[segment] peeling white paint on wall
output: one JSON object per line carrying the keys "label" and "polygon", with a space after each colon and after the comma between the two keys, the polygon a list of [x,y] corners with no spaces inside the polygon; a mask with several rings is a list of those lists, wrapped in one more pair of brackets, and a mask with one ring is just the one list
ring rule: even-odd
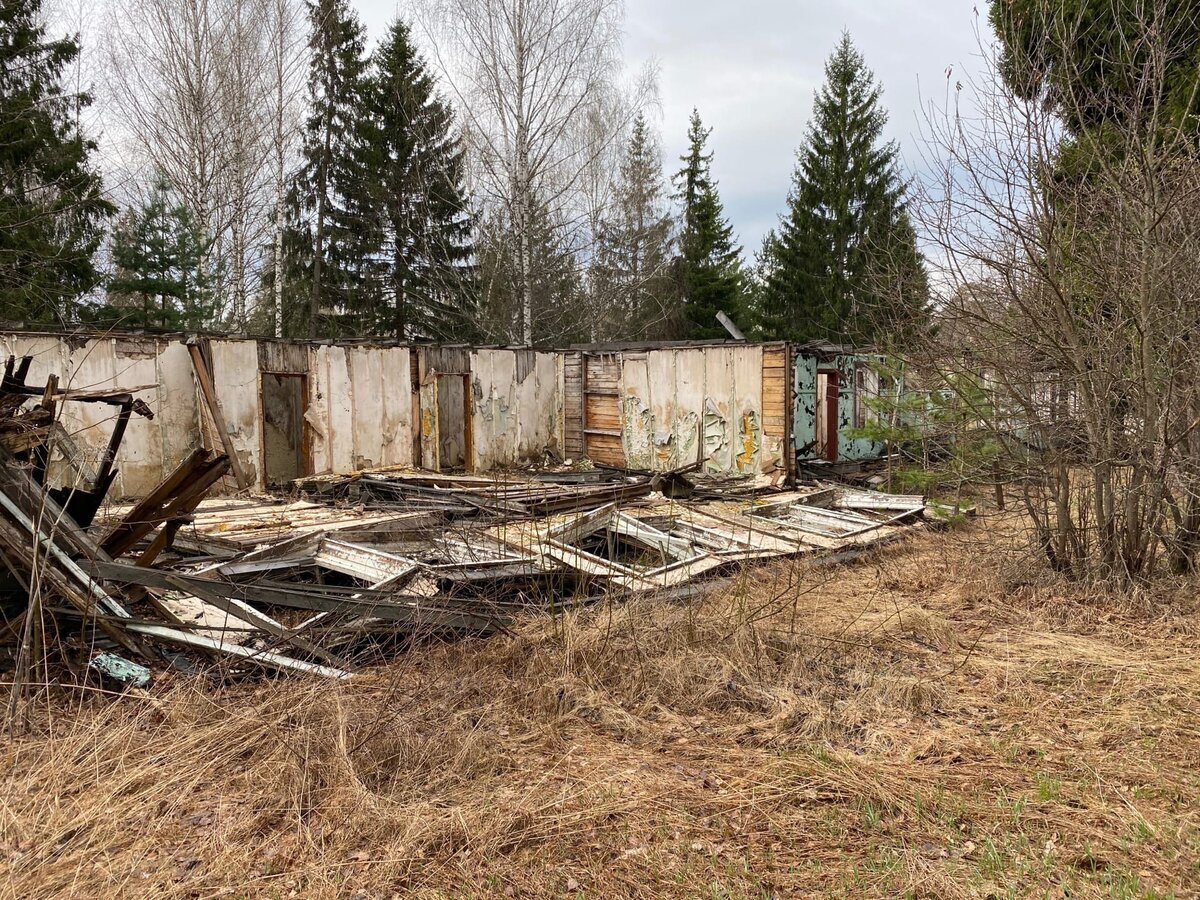
{"label": "peeling white paint on wall", "polygon": [[[196,389],[187,348],[177,341],[156,337],[71,339],[54,336],[0,334],[0,350],[4,357],[33,357],[26,384],[43,386],[51,373],[59,376],[62,390],[124,390],[150,384],[150,389],[135,394],[156,413],[153,420],[132,416],[116,461],[119,474],[112,490],[112,497],[140,496],[156,486],[166,472],[178,465],[200,442]],[[60,424],[88,464],[95,467],[107,447],[116,417],[115,408],[100,404],[68,402],[61,405]],[[51,461],[50,479],[59,484],[70,477],[69,468],[61,458]]]}
{"label": "peeling white paint on wall", "polygon": [[210,343],[211,351],[211,375],[216,395],[219,400],[232,445],[248,478],[259,487],[263,487],[261,388],[259,374],[257,342],[245,340],[215,340]]}
{"label": "peeling white paint on wall", "polygon": [[481,349],[470,352],[471,381],[473,468],[478,471],[541,462],[547,453],[562,458],[561,389],[561,361],[558,353],[502,349]]}
{"label": "peeling white paint on wall", "polygon": [[762,348],[756,345],[697,348],[669,348],[621,353],[620,404],[623,448],[629,467],[663,471],[701,463],[707,471],[755,473],[774,466],[780,454],[765,456],[762,452]]}
{"label": "peeling white paint on wall", "polygon": [[310,351],[308,413],[312,469],[314,473],[347,472],[383,466],[413,466],[413,436],[409,349],[404,347],[347,347],[317,344]]}
{"label": "peeling white paint on wall", "polygon": [[[426,385],[414,410],[412,363],[415,350],[401,346],[306,344],[284,346],[248,339],[226,338],[209,340],[213,384],[242,466],[260,490],[266,483],[261,366],[295,369],[274,374],[306,377],[304,450],[311,473],[347,473],[364,468],[436,464],[437,435],[420,443],[431,459],[413,458],[426,412],[437,426],[436,386]],[[756,473],[776,467],[787,450],[783,439],[763,437],[763,348],[759,345],[716,345],[613,352],[620,370],[611,429],[619,425],[626,466],[661,471],[701,462],[708,471]],[[178,338],[131,336],[78,339],[57,335],[0,334],[4,355],[33,356],[28,382],[41,385],[50,373],[59,374],[65,388],[115,390],[150,385],[140,396],[156,414],[153,422],[134,416],[116,462],[120,471],[113,497],[144,496],[200,444],[217,444],[215,432],[201,424],[209,415],[198,389],[187,346]],[[483,348],[469,351],[468,415],[472,470],[482,472],[565,457],[565,355],[557,352]],[[70,402],[63,407],[62,423],[86,455],[98,459],[111,435],[112,408]],[[52,467],[52,477],[67,470],[61,460]]]}

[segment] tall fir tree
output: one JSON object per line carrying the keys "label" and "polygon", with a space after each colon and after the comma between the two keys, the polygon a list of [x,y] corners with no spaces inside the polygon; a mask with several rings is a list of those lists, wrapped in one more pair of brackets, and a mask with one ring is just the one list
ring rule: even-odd
{"label": "tall fir tree", "polygon": [[544,205],[536,205],[530,211],[524,233],[528,242],[533,278],[523,281],[516,250],[520,237],[510,217],[503,211],[495,211],[481,221],[476,246],[484,336],[490,341],[511,342],[513,334],[519,334],[522,322],[524,294],[527,287],[532,311],[532,344],[540,346],[562,346],[590,340],[592,336],[591,322],[587,321],[578,261],[575,253],[561,241],[564,227]]}
{"label": "tall fir tree", "polygon": [[452,108],[437,94],[435,80],[414,44],[408,24],[396,19],[373,54],[358,148],[360,169],[364,173],[365,189],[349,203],[357,211],[366,267],[354,304],[364,332],[371,334],[451,340],[469,339],[479,317],[472,284],[472,220],[465,185],[465,152],[454,130]]}
{"label": "tall fir tree", "polygon": [[673,223],[667,204],[660,151],[643,115],[639,114],[634,120],[619,170],[614,208],[601,224],[592,275],[602,306],[595,328],[599,339],[656,339],[673,337],[679,329],[679,290],[672,275]]}
{"label": "tall fir tree", "polygon": [[831,339],[865,343],[899,335],[920,326],[927,303],[928,288],[923,263],[905,204],[905,186],[899,174],[897,144],[881,141],[887,116],[880,104],[881,89],[846,32],[825,66],[825,83],[816,95],[813,119],[799,157],[786,213],[777,232],[769,234],[763,249],[763,287],[760,300],[761,329],[766,336],[796,340]]}
{"label": "tall fir tree", "polygon": [[722,338],[729,336],[716,317],[719,311],[737,319],[743,305],[744,285],[740,247],[735,243],[732,226],[728,223],[711,171],[712,152],[705,152],[711,130],[704,127],[698,112],[693,109],[689,131],[689,150],[681,159],[685,166],[676,174],[677,198],[682,203],[682,229],[677,277],[683,296],[683,336],[694,339]]}
{"label": "tall fir tree", "polygon": [[82,134],[78,121],[79,111],[91,101],[87,95],[63,90],[63,71],[79,54],[79,44],[73,39],[47,40],[40,0],[6,0],[0,7],[0,318],[62,323],[74,319],[81,301],[100,281],[93,259],[103,236],[104,223],[116,210],[103,196],[100,176],[90,161],[96,145]]}
{"label": "tall fir tree", "polygon": [[209,324],[215,312],[214,280],[206,268],[208,244],[187,205],[177,199],[165,176],[159,175],[141,208],[128,211],[114,230],[112,240],[112,261],[116,270],[107,286],[108,304],[95,318],[118,324],[167,329],[199,329]]}
{"label": "tall fir tree", "polygon": [[362,229],[351,201],[361,196],[365,188],[358,153],[366,81],[365,30],[347,0],[309,0],[310,56],[308,87],[310,110],[302,140],[302,164],[289,194],[288,229],[284,239],[285,257],[284,331],[291,336],[317,337],[335,332],[353,303],[362,273]]}

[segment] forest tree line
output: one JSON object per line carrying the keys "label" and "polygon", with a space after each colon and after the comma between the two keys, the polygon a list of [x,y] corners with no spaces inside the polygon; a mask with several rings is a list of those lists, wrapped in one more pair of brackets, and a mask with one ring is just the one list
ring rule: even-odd
{"label": "forest tree line", "polygon": [[[662,158],[653,72],[625,73],[622,61],[623,6],[616,0],[423,0],[372,44],[350,0],[136,0],[110,8],[102,46],[88,48],[37,0],[15,0],[0,11],[0,314],[8,323],[241,332],[302,338],[360,337],[553,345],[592,341],[725,338],[720,311],[753,337],[887,344],[927,329],[929,286],[896,144],[886,140],[882,89],[848,34],[832,49],[777,227],[748,261],[723,204],[713,170],[710,130],[697,109],[687,124],[687,150],[677,162]],[[100,136],[119,149],[122,166],[101,165]],[[103,59],[102,82],[95,85],[80,52]],[[90,115],[93,88],[104,94],[103,115]]]}

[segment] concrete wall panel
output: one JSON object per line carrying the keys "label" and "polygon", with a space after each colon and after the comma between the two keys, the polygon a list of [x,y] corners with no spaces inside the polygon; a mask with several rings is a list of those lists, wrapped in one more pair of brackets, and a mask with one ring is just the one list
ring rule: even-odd
{"label": "concrete wall panel", "polygon": [[[126,390],[149,384],[151,388],[136,393],[155,413],[154,420],[133,416],[116,460],[119,474],[111,493],[113,499],[142,495],[150,490],[199,443],[196,390],[187,348],[177,342],[153,337],[72,339],[64,336],[0,335],[0,351],[6,357],[33,356],[26,384],[43,385],[51,373],[59,375],[61,388],[72,390]],[[117,411],[108,405],[70,402],[63,404],[59,420],[88,466],[95,467],[109,442]],[[74,478],[73,470],[57,454],[49,470],[52,482],[63,485]]]}
{"label": "concrete wall panel", "polygon": [[735,470],[747,474],[755,474],[774,466],[774,460],[764,457],[763,449],[764,443],[762,422],[763,412],[763,378],[762,374],[763,354],[761,346],[747,346],[733,349],[732,365],[735,395],[734,415],[735,443],[735,455],[732,465]]}
{"label": "concrete wall panel", "polygon": [[756,473],[773,466],[777,454],[763,454],[763,353],[760,345],[716,345],[707,347],[654,349],[620,354],[622,440],[629,466],[662,471],[702,463],[705,470],[714,473]]}
{"label": "concrete wall panel", "polygon": [[410,352],[407,348],[381,348],[373,351],[380,359],[378,391],[384,400],[379,438],[383,442],[379,452],[383,466],[413,466],[413,437],[415,424],[412,419]]}
{"label": "concrete wall panel", "polygon": [[258,365],[258,351],[256,342],[245,340],[212,340],[210,344],[212,359],[212,378],[215,392],[228,428],[233,447],[249,480],[259,488],[263,487],[261,390]]}
{"label": "concrete wall panel", "polygon": [[547,453],[562,458],[562,377],[560,354],[527,350],[481,349],[470,354],[473,455],[474,469],[483,472],[494,469],[541,462]]}
{"label": "concrete wall panel", "polygon": [[326,417],[327,445],[329,449],[328,469],[333,472],[351,472],[355,470],[355,432],[352,363],[352,359],[346,347],[330,346],[327,352],[327,378]]}
{"label": "concrete wall panel", "polygon": [[564,454],[560,441],[561,426],[558,418],[560,405],[558,354],[527,351],[533,356],[532,367],[524,379],[517,385],[519,414],[517,460],[536,464],[542,462],[548,453],[560,459]]}

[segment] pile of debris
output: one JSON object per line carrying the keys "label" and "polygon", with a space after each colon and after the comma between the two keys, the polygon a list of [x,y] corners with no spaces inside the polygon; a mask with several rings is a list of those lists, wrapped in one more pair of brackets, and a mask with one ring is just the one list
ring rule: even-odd
{"label": "pile of debris", "polygon": [[[130,414],[153,414],[131,395],[59,391],[55,380],[39,388],[24,385],[29,363],[10,360],[0,392],[0,585],[10,653],[19,680],[50,653],[82,678],[87,667],[109,678],[144,685],[154,668],[169,665],[191,673],[216,664],[227,675],[266,669],[342,678],[421,636],[494,633],[530,609],[554,610],[616,594],[669,593],[748,561],[859,549],[893,539],[925,515],[923,500],[835,488],[789,490],[768,481],[706,478],[696,471],[659,474],[583,469],[489,478],[393,470],[301,479],[294,486],[300,498],[207,496],[230,470],[229,457],[198,449],[141,502],[96,516],[115,474],[114,461]],[[57,405],[71,400],[118,407],[112,439],[93,472],[57,423]]]}

